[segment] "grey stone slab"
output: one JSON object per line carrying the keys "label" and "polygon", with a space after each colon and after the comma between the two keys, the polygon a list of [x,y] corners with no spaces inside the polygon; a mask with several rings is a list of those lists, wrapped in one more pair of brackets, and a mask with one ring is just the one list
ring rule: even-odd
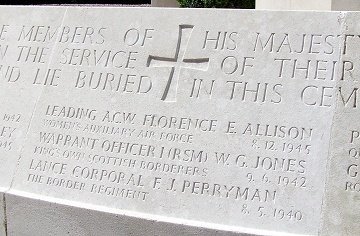
{"label": "grey stone slab", "polygon": [[[10,194],[76,207],[94,209],[141,218],[149,217],[160,221],[228,231],[265,235],[293,234],[317,235],[320,229],[331,128],[335,110],[337,78],[335,74],[340,58],[342,23],[340,13],[302,12],[283,12],[177,9],[102,9],[68,8],[61,25],[70,27],[58,37],[49,66],[56,74],[54,81],[43,89],[37,104]],[[17,217],[9,219],[9,225],[17,225]],[[309,63],[308,71],[301,69]],[[29,203],[23,207],[33,209]]]}

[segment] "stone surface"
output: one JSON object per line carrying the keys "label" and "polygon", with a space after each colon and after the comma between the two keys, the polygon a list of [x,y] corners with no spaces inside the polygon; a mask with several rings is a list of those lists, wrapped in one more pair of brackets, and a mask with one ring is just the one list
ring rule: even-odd
{"label": "stone surface", "polygon": [[[36,13],[26,8],[16,8],[17,20],[14,22],[14,10],[8,11],[2,8],[0,18],[0,99],[1,103],[0,116],[0,174],[1,178],[0,185],[0,235],[4,235],[4,210],[3,193],[9,189],[13,178],[14,172],[20,156],[20,152],[23,145],[35,105],[42,89],[42,86],[31,86],[34,73],[34,64],[37,68],[46,69],[49,62],[49,57],[51,53],[52,43],[46,43],[30,42],[25,40],[19,39],[19,32],[21,32],[22,26],[30,19],[34,25],[41,25],[44,21],[56,23],[61,21],[65,9],[53,9],[45,8],[37,9]],[[39,59],[39,55],[35,58],[31,55],[40,45],[43,50],[42,63],[34,63],[33,61]],[[29,49],[31,53],[28,56]]]}
{"label": "stone surface", "polygon": [[[200,18],[197,10],[190,10],[185,23],[181,11],[150,10],[142,19],[137,17],[144,10],[104,9],[85,10],[68,7],[62,26],[90,25],[95,33],[92,40],[88,39],[83,45],[80,37],[69,38],[79,43],[57,43],[49,68],[61,70],[61,76],[51,85],[44,88],[37,105],[11,193],[20,195],[28,193],[36,194],[38,198],[71,204],[86,203],[118,210],[157,215],[164,221],[176,222],[176,218],[238,229],[248,228],[248,232],[275,231],[304,234],[314,234],[318,232],[321,216],[321,203],[324,192],[325,172],[333,107],[321,110],[303,103],[313,103],[312,90],[306,92],[305,101],[301,101],[301,92],[309,84],[300,70],[297,74],[299,79],[288,78],[290,71],[289,62],[283,69],[284,74],[279,76],[280,64],[278,58],[287,58],[289,47],[285,45],[278,53],[269,53],[270,48],[263,49],[258,37],[264,40],[272,34],[266,28],[257,32],[243,26],[254,24],[260,25],[268,18],[275,22],[294,22],[294,27],[284,32],[281,23],[271,29],[277,33],[276,44],[278,48],[286,33],[295,39],[299,33],[340,34],[337,14],[313,13],[309,22],[326,20],[329,26],[325,30],[321,24],[305,29],[304,13],[266,14],[254,22],[255,12],[227,12],[228,16],[238,20],[239,24],[225,27],[230,19],[222,17],[225,11],[203,11]],[[111,49],[115,59],[106,64],[102,60],[97,66],[94,54]],[[335,52],[323,58],[334,60],[339,59],[339,53]],[[315,60],[321,55],[304,53],[307,59]],[[215,17],[218,22],[208,29],[208,22]],[[290,220],[283,220],[283,214],[291,214]],[[219,44],[211,39],[219,35]],[[220,41],[227,31],[226,41]],[[258,88],[257,95],[250,90]],[[287,182],[290,178],[296,186]],[[329,49],[321,46],[319,51]],[[173,19],[167,22],[170,13]],[[326,81],[331,86],[335,81]],[[91,16],[112,16],[99,18]],[[156,14],[156,21],[150,20]],[[81,55],[91,55],[84,59]],[[105,133],[102,127],[109,128]]]}
{"label": "stone surface", "polygon": [[151,0],[151,6],[154,7],[179,7],[178,1],[176,0]]}
{"label": "stone surface", "polygon": [[[30,17],[33,24],[39,25],[45,21],[57,24],[61,22],[65,9],[40,8],[35,13],[28,8],[16,8],[16,13],[20,15],[15,22],[13,19],[13,11],[2,10],[0,31],[1,35],[0,40],[0,101],[7,101],[1,104],[0,119],[0,161],[1,159],[0,172],[1,179],[0,188],[9,188],[19,156],[35,106],[43,87],[38,85],[30,86],[33,84],[37,69],[41,69],[46,70],[49,63],[53,46],[53,43],[41,43],[24,40],[22,28]],[[38,52],[35,57],[36,50]]]}
{"label": "stone surface", "polygon": [[[146,219],[117,214],[113,214],[79,207],[72,207],[51,203],[44,201],[40,202],[32,199],[9,195],[8,200],[10,207],[8,216],[9,220],[8,231],[9,235],[31,235],[35,232],[39,235],[55,235],[59,236],[68,235],[81,236],[96,235],[119,236],[127,236],[132,235],[141,236],[156,235],[160,236],[179,235],[216,236],[234,236],[239,234],[223,231],[213,230],[205,228],[192,227],[186,225],[165,223],[159,224],[155,219]],[[101,222],[101,224],[96,224],[93,222]],[[24,222],[24,218],[29,219]]]}
{"label": "stone surface", "polygon": [[359,37],[360,28],[358,24],[359,17],[358,13],[348,13],[343,17],[344,23],[344,32],[347,43],[347,47],[343,49],[341,60],[345,62],[344,67],[346,72],[342,75],[341,73],[337,76],[342,79],[338,81],[337,85],[342,98],[338,100],[336,112],[334,118],[330,151],[332,150],[329,160],[328,175],[324,212],[323,235],[360,235],[360,230],[357,223],[360,218],[360,174],[359,170],[360,166],[360,154],[359,150],[360,144],[360,124],[358,118],[360,114],[359,107],[358,89],[360,85],[359,80],[359,62],[360,57],[358,51],[360,42]]}
{"label": "stone surface", "polygon": [[[344,191],[345,181],[356,181],[356,166],[351,167],[351,176],[345,172],[356,159],[344,157],[351,147],[357,147],[357,110],[351,107],[357,98],[356,84],[358,60],[356,51],[359,13],[323,12],[286,12],[197,9],[92,8],[70,7],[48,8],[0,7],[0,19],[9,24],[9,37],[6,42],[13,47],[4,62],[22,66],[24,79],[15,84],[2,80],[4,93],[0,93],[3,102],[10,96],[14,98],[1,109],[22,112],[23,121],[19,126],[19,140],[13,152],[4,152],[8,158],[1,162],[17,168],[15,174],[5,166],[6,211],[9,235],[29,235],[35,231],[40,235],[96,235],[103,231],[110,235],[150,235],[219,235],[223,234],[280,235],[357,235],[355,225],[359,218],[359,209],[352,207],[358,200],[356,192]],[[17,62],[19,45],[32,45],[34,52],[49,46],[49,54]],[[349,145],[350,132],[355,137]]]}
{"label": "stone surface", "polygon": [[357,0],[315,0],[317,1],[309,0],[300,0],[302,1],[294,0],[256,0],[256,9],[263,9],[286,10],[322,10],[331,11],[329,10],[338,11],[342,10],[347,11],[360,11],[360,2]]}

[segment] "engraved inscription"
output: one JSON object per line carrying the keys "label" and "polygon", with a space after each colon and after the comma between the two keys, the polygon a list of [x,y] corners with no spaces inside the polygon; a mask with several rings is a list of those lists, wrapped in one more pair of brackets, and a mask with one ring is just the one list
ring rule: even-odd
{"label": "engraved inscription", "polygon": [[[220,18],[212,26],[201,19],[190,11],[185,22],[161,24],[169,15],[155,9],[159,18],[156,22],[144,15],[141,19],[119,9],[115,20],[105,17],[87,21],[92,9],[69,9],[62,22],[40,22],[35,19],[14,24],[4,17],[0,31],[0,95],[4,107],[0,115],[0,151],[2,160],[13,160],[20,164],[13,183],[14,191],[41,194],[52,199],[64,199],[76,204],[82,202],[111,208],[226,226],[270,230],[307,235],[317,235],[321,217],[332,122],[337,106],[348,112],[358,109],[358,93],[359,61],[347,57],[355,48],[351,43],[360,42],[356,33],[334,32],[334,28],[320,27],[304,18],[313,30],[304,32],[301,27],[284,28],[279,24],[270,29],[264,27],[248,12],[233,15],[229,10],[229,17]],[[360,190],[359,177],[360,170],[359,157],[360,130],[353,127],[350,142],[346,148],[351,159],[342,170],[348,179],[340,183],[343,194],[358,194]],[[18,150],[17,154],[8,155],[11,150]],[[163,40],[169,33],[172,40]],[[226,23],[228,19],[234,19],[232,24]],[[338,25],[337,19],[329,25]],[[324,20],[316,15],[316,21]],[[9,97],[17,103],[8,102]]]}

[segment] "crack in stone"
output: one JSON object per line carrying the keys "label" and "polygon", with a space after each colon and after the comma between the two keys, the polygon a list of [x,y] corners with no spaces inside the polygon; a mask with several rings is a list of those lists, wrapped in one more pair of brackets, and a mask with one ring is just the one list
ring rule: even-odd
{"label": "crack in stone", "polygon": [[6,236],[8,235],[7,221],[7,217],[6,204],[6,197],[4,192],[3,196],[3,200],[2,198],[4,206],[3,208],[4,218],[3,225],[4,223],[5,235]]}

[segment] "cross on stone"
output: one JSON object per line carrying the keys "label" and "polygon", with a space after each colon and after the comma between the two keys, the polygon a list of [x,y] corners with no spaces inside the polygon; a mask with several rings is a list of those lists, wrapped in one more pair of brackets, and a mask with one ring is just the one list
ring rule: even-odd
{"label": "cross on stone", "polygon": [[147,63],[147,67],[170,67],[171,71],[164,91],[161,100],[169,102],[172,101],[176,101],[176,97],[177,93],[179,77],[180,77],[180,72],[182,68],[192,69],[204,71],[208,71],[209,62],[209,58],[186,59],[185,55],[192,32],[194,26],[188,25],[179,25],[179,30],[178,41],[176,51],[174,58],[161,57],[149,55]]}

